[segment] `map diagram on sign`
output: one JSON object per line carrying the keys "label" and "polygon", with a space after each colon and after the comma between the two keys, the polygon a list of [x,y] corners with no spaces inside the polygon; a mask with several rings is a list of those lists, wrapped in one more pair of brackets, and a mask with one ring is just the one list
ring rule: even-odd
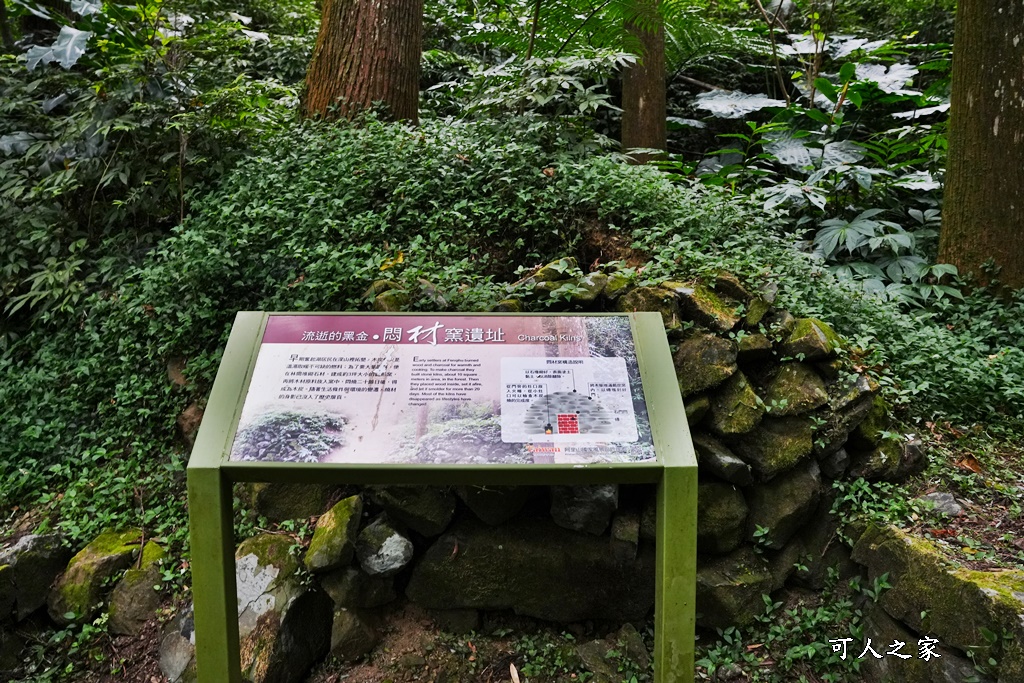
{"label": "map diagram on sign", "polygon": [[501,414],[501,439],[507,443],[556,442],[569,443],[602,442],[632,442],[639,438],[625,359],[615,357],[562,357],[556,358],[504,357],[501,363],[502,403]]}

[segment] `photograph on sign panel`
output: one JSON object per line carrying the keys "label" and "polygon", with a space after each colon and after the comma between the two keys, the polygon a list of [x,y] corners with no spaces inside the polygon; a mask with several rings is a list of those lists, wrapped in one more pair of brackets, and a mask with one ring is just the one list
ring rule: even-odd
{"label": "photograph on sign panel", "polygon": [[362,316],[345,314],[333,316],[271,315],[262,341],[230,456],[232,460],[306,462],[440,464],[638,462],[655,458],[649,423],[629,320],[623,316]]}

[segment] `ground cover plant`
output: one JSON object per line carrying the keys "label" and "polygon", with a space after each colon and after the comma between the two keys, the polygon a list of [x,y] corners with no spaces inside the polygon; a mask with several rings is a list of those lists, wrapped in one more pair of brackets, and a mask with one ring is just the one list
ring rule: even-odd
{"label": "ground cover plant", "polygon": [[[852,342],[848,358],[880,379],[904,431],[924,437],[931,448],[929,470],[903,488],[859,482],[837,492],[837,513],[851,520],[867,513],[933,538],[967,567],[1021,567],[1021,436],[1024,432],[1024,293],[959,280],[953,268],[935,262],[943,180],[951,7],[905,0],[882,12],[870,2],[810,3],[787,15],[786,31],[769,32],[760,11],[737,2],[695,3],[679,14],[679,55],[670,89],[674,131],[659,167],[632,165],[616,146],[619,70],[633,61],[622,33],[561,14],[527,61],[521,53],[535,3],[505,3],[498,8],[431,2],[420,127],[392,124],[371,113],[346,123],[301,122],[295,113],[317,21],[313,3],[251,3],[227,9],[214,2],[73,3],[76,11],[35,32],[23,28],[18,49],[0,57],[0,459],[0,502],[6,538],[56,529],[78,548],[109,527],[139,526],[170,549],[160,577],[167,606],[185,598],[190,580],[183,470],[189,447],[176,422],[189,405],[204,406],[236,310],[368,310],[375,280],[392,280],[413,294],[409,310],[488,311],[505,298],[530,293],[536,310],[568,310],[571,291],[535,292],[519,278],[536,266],[571,255],[587,270],[612,262],[636,284],[712,276],[724,268],[753,286],[778,286],[779,304],[797,315],[824,318]],[[765,618],[747,633],[704,634],[701,675],[736,667],[766,680],[856,680],[857,673],[806,641],[857,628],[862,601],[835,583],[832,603],[767,600]],[[132,667],[112,652],[103,619],[39,635],[20,666],[21,680],[97,680]],[[560,659],[560,635],[499,634],[493,661],[517,666],[525,680],[583,680],[587,672]],[[953,490],[973,503],[972,515],[952,521],[900,501],[936,489]],[[6,3],[25,27],[41,3]],[[239,512],[238,537],[271,524]],[[721,40],[700,43],[709,16],[722,23]],[[644,681],[649,672],[623,659],[624,680]],[[467,659],[477,653],[461,640],[447,648]],[[309,449],[325,449],[335,425]]]}

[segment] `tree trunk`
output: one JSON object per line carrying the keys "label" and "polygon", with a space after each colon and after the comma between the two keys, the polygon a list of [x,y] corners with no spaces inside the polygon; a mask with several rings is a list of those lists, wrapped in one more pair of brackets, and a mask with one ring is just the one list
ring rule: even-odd
{"label": "tree trunk", "polygon": [[[626,27],[639,41],[641,48],[637,63],[626,68],[623,73],[623,104],[621,140],[623,151],[636,148],[666,149],[666,88],[664,27],[659,18],[656,27],[646,25],[641,28],[636,21]],[[639,10],[641,14],[656,14],[658,0],[635,0],[647,6]],[[641,154],[633,156],[637,163],[646,163],[652,155]],[[652,23],[648,19],[644,24]]]}
{"label": "tree trunk", "polygon": [[1024,287],[1024,149],[1024,4],[1019,0],[960,0],[956,15],[948,160],[939,259],[957,266],[961,274],[972,273],[984,279],[980,266],[990,258],[1002,269],[998,277],[1002,284],[1014,288]]}
{"label": "tree trunk", "polygon": [[384,104],[391,119],[418,122],[419,79],[422,39],[423,0],[323,0],[321,25],[306,79],[303,109],[304,116],[349,117],[379,102]]}

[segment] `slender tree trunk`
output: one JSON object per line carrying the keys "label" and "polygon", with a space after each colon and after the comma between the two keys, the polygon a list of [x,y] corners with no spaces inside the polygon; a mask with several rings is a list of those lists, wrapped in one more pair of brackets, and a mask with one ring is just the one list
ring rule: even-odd
{"label": "slender tree trunk", "polygon": [[962,274],[971,273],[983,277],[980,266],[990,258],[1002,269],[998,279],[1005,285],[1014,288],[1024,287],[1024,119],[1024,4],[1019,0],[960,0],[956,15],[948,162],[939,258],[958,267]]}
{"label": "slender tree trunk", "polygon": [[379,102],[384,103],[391,119],[418,122],[419,79],[422,42],[423,0],[323,0],[321,25],[306,79],[303,112],[304,116],[349,117]]}
{"label": "slender tree trunk", "polygon": [[[666,80],[664,27],[659,18],[656,28],[646,25],[642,27],[635,21],[626,27],[637,39],[641,46],[638,62],[623,71],[623,82],[622,147],[624,152],[634,148],[666,149]],[[635,0],[645,6],[640,9],[641,16],[654,16],[657,12],[657,0]],[[646,163],[652,155],[641,154],[634,157],[637,163]]]}
{"label": "slender tree trunk", "polygon": [[11,53],[15,53],[15,46],[5,0],[0,0],[0,40],[2,40],[2,47],[5,52]]}

